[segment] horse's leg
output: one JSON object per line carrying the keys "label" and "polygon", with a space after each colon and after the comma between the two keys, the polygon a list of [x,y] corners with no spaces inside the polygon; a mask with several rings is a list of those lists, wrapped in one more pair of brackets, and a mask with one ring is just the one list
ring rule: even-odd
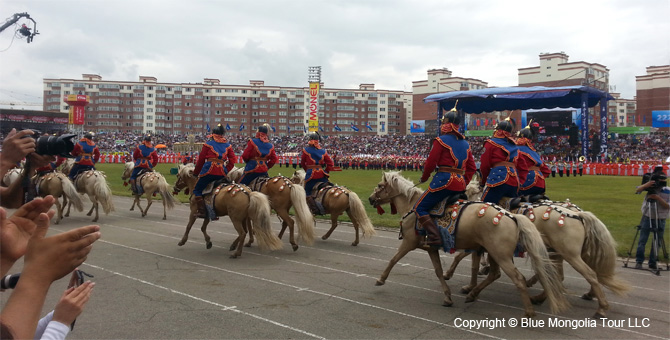
{"label": "horse's leg", "polygon": [[330,236],[334,230],[337,226],[338,221],[337,220],[339,216],[342,213],[331,213],[331,227],[328,232],[324,235],[322,236],[322,240],[327,240]]}
{"label": "horse's leg", "polygon": [[591,287],[590,292],[584,295],[589,296],[595,296],[598,301],[598,309],[592,318],[605,318],[606,311],[610,308],[605,295],[599,282],[598,283],[597,275],[583,260],[578,253],[577,256],[565,257],[565,260],[578,272],[587,280]]}
{"label": "horse's leg", "polygon": [[489,260],[491,263],[491,270],[493,270],[493,261],[497,262],[500,267],[510,278],[520,292],[522,303],[523,303],[526,317],[535,317],[535,312],[530,297],[527,290],[524,276],[520,272],[514,265],[511,257],[507,256],[501,257],[502,254],[493,254],[490,249],[486,248],[489,250]]}
{"label": "horse's leg", "polygon": [[358,222],[352,215],[347,208],[347,214],[351,221],[352,221],[355,232],[355,240],[352,244],[352,246],[357,246],[359,243],[359,224]]}
{"label": "horse's leg", "polygon": [[416,236],[410,235],[406,235],[403,232],[403,240],[396,253],[391,259],[380,277],[376,282],[376,285],[379,286],[384,285],[393,267],[407,254],[418,247],[418,240]]}
{"label": "horse's leg", "polygon": [[[55,203],[57,211],[57,214],[56,219],[54,223],[57,224],[59,224],[60,220],[62,220],[63,216],[62,215],[62,211],[60,202],[59,198],[55,198]],[[64,195],[63,197],[65,197]]]}
{"label": "horse's leg", "polygon": [[278,235],[278,238],[281,239],[282,239],[283,235],[285,231],[288,226],[289,225],[285,222],[287,221],[282,220],[282,227]]}
{"label": "horse's leg", "polygon": [[462,260],[464,258],[470,254],[466,252],[461,252],[455,256],[451,265],[449,269],[445,272],[443,276],[445,280],[448,280],[453,277],[454,272],[458,265]]}
{"label": "horse's leg", "polygon": [[428,251],[429,255],[435,271],[435,273],[439,280],[444,294],[443,306],[449,307],[453,305],[453,300],[452,302],[450,290],[443,276],[443,271],[439,255],[438,249],[431,247]]}
{"label": "horse's leg", "polygon": [[65,208],[68,204],[67,196],[65,195],[63,195],[63,203],[59,212],[62,220],[63,216],[63,212],[65,211]]}
{"label": "horse's leg", "polygon": [[202,232],[206,243],[206,247],[207,249],[211,249],[212,248],[212,244],[210,236],[209,236],[206,231],[208,223],[209,225],[210,220],[209,218],[205,218],[201,227],[201,232]]}
{"label": "horse's leg", "polygon": [[147,195],[147,204],[146,208],[142,211],[142,217],[144,217],[146,216],[150,206],[151,206],[153,201],[152,199],[152,195],[148,194]]}
{"label": "horse's leg", "polygon": [[135,200],[136,200],[137,207],[141,213],[142,215],[143,218],[144,216],[144,211],[142,207],[141,206],[141,199],[142,195],[137,195]]}
{"label": "horse's leg", "polygon": [[[474,302],[482,290],[496,280],[501,276],[499,267],[496,261],[489,256],[489,263],[490,269],[488,274],[486,278],[481,282],[473,288],[470,291],[466,297],[465,303]],[[473,272],[475,271],[473,268]]]}
{"label": "horse's leg", "polygon": [[282,234],[285,228],[284,225],[287,225],[289,229],[289,240],[293,250],[294,251],[298,250],[299,246],[297,244],[295,240],[295,233],[294,229],[295,225],[295,221],[292,219],[287,210],[278,210],[280,211],[276,211],[279,216],[282,220]]}
{"label": "horse's leg", "polygon": [[[68,217],[70,213],[70,209],[72,205],[72,202],[69,202],[68,206],[67,204],[67,212],[63,215],[66,217]],[[65,209],[65,206],[62,208]]]}
{"label": "horse's leg", "polygon": [[[472,255],[471,276],[469,284],[461,288],[461,293],[468,294],[473,288],[477,286],[477,281],[480,261],[484,255],[479,253],[475,252]],[[499,270],[496,274],[499,276]]]}
{"label": "horse's leg", "polygon": [[136,205],[137,204],[139,208],[139,196],[135,195],[133,195],[133,203],[130,208],[129,211],[134,211],[134,209]]}
{"label": "horse's leg", "polygon": [[162,196],[164,195],[161,195],[162,199],[163,207],[164,211],[163,220],[166,220],[167,201],[165,197]]}
{"label": "horse's leg", "polygon": [[99,217],[99,204],[97,200],[97,198],[94,203],[95,213],[95,218],[91,221],[93,222],[97,222]]}
{"label": "horse's leg", "polygon": [[236,258],[241,256],[244,242],[247,233],[245,229],[245,220],[242,220],[231,217],[231,221],[232,221],[235,228],[238,233],[238,237],[233,244],[237,244],[236,251],[229,258]]}
{"label": "horse's leg", "polygon": [[193,225],[196,220],[196,218],[192,208],[189,216],[189,220],[184,234],[182,238],[178,244],[180,246],[182,246],[187,242],[189,233]]}
{"label": "horse's leg", "polygon": [[[553,253],[550,255],[550,259],[556,269],[558,274],[558,278],[563,282],[563,257],[557,253]],[[542,304],[548,297],[545,290],[542,290],[542,292],[535,296],[531,297],[531,302],[534,304]],[[531,279],[527,281],[527,287],[530,287],[538,281],[540,280],[536,273]]]}
{"label": "horse's leg", "polygon": [[249,240],[245,245],[245,247],[251,247],[254,241],[254,235],[252,226],[251,221],[248,217],[246,220],[245,218],[245,225],[244,223],[245,229],[245,230],[249,236]]}

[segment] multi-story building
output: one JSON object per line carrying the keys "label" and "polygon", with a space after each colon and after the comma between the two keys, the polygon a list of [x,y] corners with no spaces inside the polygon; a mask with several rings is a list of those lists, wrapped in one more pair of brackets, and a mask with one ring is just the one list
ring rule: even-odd
{"label": "multi-story building", "polygon": [[670,65],[664,65],[662,66],[650,66],[646,68],[647,75],[636,76],[636,88],[637,112],[641,120],[641,126],[652,126],[652,111],[657,111],[670,110]]}
{"label": "multi-story building", "polygon": [[[205,78],[202,83],[163,83],[150,76],[140,76],[138,81],[117,81],[103,80],[100,75],[84,74],[81,80],[67,79],[43,79],[45,111],[67,112],[68,108],[61,98],[68,94],[84,94],[90,96],[90,103],[86,108],[85,129],[100,132],[163,133],[171,134],[204,133],[208,124],[211,128],[219,123],[230,127],[231,131],[248,135],[255,133],[257,126],[267,123],[276,129],[277,135],[302,134],[306,131],[309,105],[309,87],[299,87],[267,86],[262,80],[251,80],[249,85],[224,85],[217,79]],[[408,117],[411,117],[412,93],[390,90],[376,90],[373,84],[361,84],[358,89],[347,89],[321,88],[319,102],[319,124],[325,133],[379,135],[408,133]],[[355,133],[354,127],[360,131]]]}
{"label": "multi-story building", "polygon": [[427,71],[427,80],[413,81],[412,89],[414,106],[413,117],[414,120],[427,120],[436,119],[436,114],[437,110],[436,103],[424,103],[423,99],[432,94],[456,91],[464,91],[488,88],[488,83],[478,79],[470,78],[456,77],[452,76],[452,72],[445,68],[440,69],[431,69]]}
{"label": "multi-story building", "polygon": [[636,114],[636,99],[623,99],[619,93],[609,93],[616,99],[608,101],[608,126],[616,127],[638,126],[640,122]]}
{"label": "multi-story building", "polygon": [[523,87],[536,86],[545,86],[552,87],[563,86],[586,85],[605,91],[609,91],[609,70],[606,66],[596,63],[590,63],[582,61],[572,62],[568,62],[569,56],[564,52],[557,53],[541,53],[539,56],[540,62],[540,66],[527,67],[518,69],[518,85]]}

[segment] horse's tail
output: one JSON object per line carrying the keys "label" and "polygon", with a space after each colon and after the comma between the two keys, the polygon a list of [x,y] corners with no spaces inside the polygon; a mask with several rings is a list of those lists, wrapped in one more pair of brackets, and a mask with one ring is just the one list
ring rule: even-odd
{"label": "horse's tail", "polygon": [[363,232],[363,237],[368,237],[376,234],[375,230],[366,212],[363,204],[358,195],[355,192],[351,191],[349,193],[349,212],[351,213],[351,217],[356,221],[351,222],[357,222],[361,228]]}
{"label": "horse's tail", "polygon": [[290,198],[296,214],[296,221],[298,228],[299,239],[303,240],[306,244],[311,245],[314,241],[315,232],[314,227],[314,220],[310,210],[306,202],[306,193],[303,187],[298,185],[291,185],[290,190]]}
{"label": "horse's tail", "polygon": [[582,219],[586,234],[582,253],[582,257],[589,267],[595,271],[599,282],[610,289],[614,293],[621,296],[631,289],[628,283],[617,278],[615,270],[616,264],[616,243],[605,225],[592,213],[584,211],[577,213]]}
{"label": "horse's tail", "polygon": [[59,173],[55,176],[60,180],[64,195],[75,208],[77,211],[82,212],[84,208],[82,198],[78,193],[72,182],[68,177]]}
{"label": "horse's tail", "polygon": [[534,225],[526,216],[518,214],[513,214],[516,220],[519,231],[519,241],[524,248],[528,253],[532,262],[532,266],[547,294],[551,310],[555,314],[567,309],[570,305],[565,297],[565,289],[562,283],[555,267],[549,258],[549,254],[543,241],[541,235]]}
{"label": "horse's tail", "polygon": [[253,224],[252,230],[258,239],[259,245],[262,249],[273,250],[277,250],[282,248],[283,244],[279,238],[272,232],[271,225],[271,209],[269,201],[266,195],[259,192],[250,192],[249,195],[250,201],[248,209],[248,214]]}
{"label": "horse's tail", "polygon": [[104,175],[100,172],[96,172],[95,177],[94,190],[96,198],[101,204],[106,215],[115,210],[112,200],[112,195],[111,190],[105,179]]}
{"label": "horse's tail", "polygon": [[177,201],[172,194],[172,189],[170,185],[166,181],[165,177],[158,173],[158,183],[157,187],[160,194],[165,202],[168,209],[172,209],[176,206]]}

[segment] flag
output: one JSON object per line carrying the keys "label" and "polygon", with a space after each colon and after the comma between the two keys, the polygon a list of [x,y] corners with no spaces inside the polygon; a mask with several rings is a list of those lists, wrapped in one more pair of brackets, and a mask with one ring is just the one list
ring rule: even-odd
{"label": "flag", "polygon": [[288,124],[287,127],[288,132],[289,134],[291,129],[289,125]]}
{"label": "flag", "polygon": [[354,131],[358,132],[359,131],[359,127],[358,129],[354,124],[355,123],[351,123],[351,127]]}
{"label": "flag", "polygon": [[226,126],[226,130],[230,130],[231,128],[229,124],[227,122]]}
{"label": "flag", "polygon": [[340,127],[336,124],[335,123],[334,129],[337,131],[342,131]]}
{"label": "flag", "polygon": [[646,116],[642,116],[642,123],[645,124],[646,124]]}
{"label": "flag", "polygon": [[322,126],[320,126],[319,125],[318,130],[324,132],[324,130]]}
{"label": "flag", "polygon": [[477,127],[481,126],[481,122],[479,118],[477,118],[476,121],[476,125]]}
{"label": "flag", "polygon": [[371,132],[373,130],[369,123],[370,122],[366,122],[366,128],[368,128]]}
{"label": "flag", "polygon": [[241,131],[245,128],[244,123],[242,123],[239,128],[239,131]]}
{"label": "flag", "polygon": [[385,132],[385,122],[381,122],[381,132]]}
{"label": "flag", "polygon": [[206,125],[206,129],[207,133],[210,133],[210,126],[208,122]]}
{"label": "flag", "polygon": [[307,130],[307,127],[305,126],[303,126],[304,131],[306,134]]}
{"label": "flag", "polygon": [[488,127],[489,123],[489,122],[488,118],[484,118],[484,126],[487,127]]}
{"label": "flag", "polygon": [[271,128],[274,134],[276,132],[276,128],[273,126],[271,126]]}

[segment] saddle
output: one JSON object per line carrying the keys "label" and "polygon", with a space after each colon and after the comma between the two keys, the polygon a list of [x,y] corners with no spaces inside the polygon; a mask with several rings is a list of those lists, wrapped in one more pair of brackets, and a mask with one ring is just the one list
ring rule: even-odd
{"label": "saddle", "polygon": [[[84,177],[88,178],[92,176],[97,176],[96,171],[97,170],[92,169],[91,170],[87,170],[80,172],[76,175],[74,180],[75,188],[79,188],[79,185],[81,181]],[[100,173],[104,176],[104,172],[98,172]]]}
{"label": "saddle", "polygon": [[248,187],[253,191],[261,191],[262,187],[271,179],[268,177],[257,177],[249,183]]}
{"label": "saddle", "polygon": [[[247,191],[248,187],[237,183],[231,183],[227,178],[223,178],[215,181],[209,184],[206,188],[203,192],[203,196],[208,216],[211,221],[215,221],[219,219],[215,211],[213,204],[215,198],[219,193],[219,192],[225,188],[227,192],[231,192],[232,197],[233,196],[241,191],[247,195],[250,193]],[[209,190],[208,192],[204,191]]]}
{"label": "saddle", "polygon": [[224,177],[209,183],[202,192],[203,196],[203,197],[207,195],[212,194],[217,188],[220,189],[219,186],[222,186],[231,184],[230,180],[226,177]]}

